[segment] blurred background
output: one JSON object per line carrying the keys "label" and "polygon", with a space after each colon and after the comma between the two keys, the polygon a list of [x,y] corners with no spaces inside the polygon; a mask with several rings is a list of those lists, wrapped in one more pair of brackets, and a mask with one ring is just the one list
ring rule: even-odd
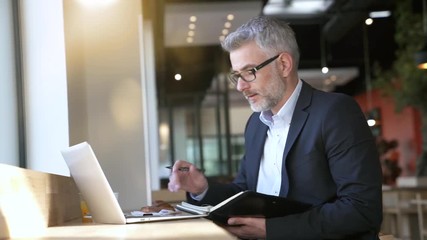
{"label": "blurred background", "polygon": [[287,21],[295,31],[301,54],[299,77],[319,90],[345,93],[355,98],[361,107],[377,141],[383,165],[384,186],[396,187],[398,177],[424,176],[426,140],[427,87],[426,72],[417,68],[418,61],[413,56],[422,52],[427,33],[425,2],[421,0],[217,0],[47,0],[40,2],[25,0],[0,0],[0,117],[0,150],[4,156],[0,161],[6,164],[63,175],[70,174],[58,150],[87,140],[92,146],[114,191],[120,192],[120,203],[124,209],[133,209],[151,201],[152,191],[163,189],[168,181],[169,171],[166,167],[178,159],[185,159],[204,169],[207,177],[226,182],[232,180],[244,151],[243,136],[246,121],[252,112],[244,98],[229,84],[226,76],[230,70],[228,55],[220,47],[221,39],[254,16],[267,15]]}

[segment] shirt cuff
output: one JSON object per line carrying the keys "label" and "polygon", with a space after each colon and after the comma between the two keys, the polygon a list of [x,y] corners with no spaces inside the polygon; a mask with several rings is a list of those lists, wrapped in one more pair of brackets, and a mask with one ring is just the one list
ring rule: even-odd
{"label": "shirt cuff", "polygon": [[195,195],[191,193],[189,194],[192,199],[197,201],[201,201],[205,196],[207,194],[208,188],[200,194],[199,195]]}

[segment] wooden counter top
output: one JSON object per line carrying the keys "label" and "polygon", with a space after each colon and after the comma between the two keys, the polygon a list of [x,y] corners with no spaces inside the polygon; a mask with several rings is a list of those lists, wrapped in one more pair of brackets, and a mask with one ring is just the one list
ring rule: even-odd
{"label": "wooden counter top", "polygon": [[48,227],[43,234],[32,239],[44,240],[51,239],[65,240],[76,239],[83,239],[87,240],[92,239],[139,239],[160,240],[175,239],[198,240],[202,239],[205,240],[236,240],[237,238],[231,235],[223,229],[207,219],[194,219],[158,222],[121,225],[95,224],[74,224],[63,226]]}

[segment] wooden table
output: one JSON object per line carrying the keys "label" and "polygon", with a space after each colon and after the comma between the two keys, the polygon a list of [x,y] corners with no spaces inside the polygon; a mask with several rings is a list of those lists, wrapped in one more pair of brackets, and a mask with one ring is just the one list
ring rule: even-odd
{"label": "wooden table", "polygon": [[233,236],[220,227],[216,225],[212,222],[206,219],[199,219],[177,220],[170,221],[146,223],[121,225],[95,224],[73,224],[62,226],[49,227],[39,236],[32,238],[41,240],[46,239],[60,239],[83,239],[87,240],[92,239],[140,239],[159,240],[176,239],[197,240],[201,239],[206,240],[236,240],[237,238]]}

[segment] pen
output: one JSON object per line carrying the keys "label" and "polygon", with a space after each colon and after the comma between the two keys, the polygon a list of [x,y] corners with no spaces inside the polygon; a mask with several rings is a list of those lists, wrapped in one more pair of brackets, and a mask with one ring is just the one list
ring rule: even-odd
{"label": "pen", "polygon": [[[189,171],[189,167],[181,167],[179,168],[178,169],[178,170],[184,172],[188,172]],[[171,169],[174,167],[172,166],[168,166],[165,168]]]}
{"label": "pen", "polygon": [[[179,167],[178,170],[182,172],[189,172],[189,167]],[[204,170],[202,169],[197,168],[196,170],[200,172],[204,173]],[[174,167],[172,166],[166,166],[167,169],[171,169]]]}

